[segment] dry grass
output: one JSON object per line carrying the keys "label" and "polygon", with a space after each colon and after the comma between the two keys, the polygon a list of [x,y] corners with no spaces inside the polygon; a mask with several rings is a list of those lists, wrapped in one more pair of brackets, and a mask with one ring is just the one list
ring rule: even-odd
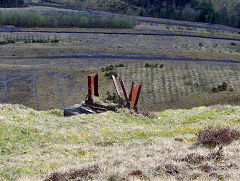
{"label": "dry grass", "polygon": [[221,178],[227,180],[237,180],[239,177],[239,141],[236,141],[222,148],[224,155],[219,162],[216,158],[219,153],[215,150],[209,151],[209,148],[197,147],[193,145],[197,138],[196,133],[201,129],[209,125],[234,128],[238,130],[239,126],[240,111],[239,107],[226,106],[204,107],[195,108],[190,110],[170,110],[156,114],[157,118],[149,119],[133,114],[109,112],[97,115],[83,115],[66,118],[62,117],[62,111],[58,110],[53,110],[45,112],[38,112],[19,105],[0,105],[0,125],[1,127],[0,140],[1,155],[0,160],[1,164],[0,171],[1,179],[6,180],[42,180],[66,176],[67,178],[101,180],[141,180],[145,179],[154,180],[173,180],[180,179],[187,180],[195,178],[197,180],[207,180]]}

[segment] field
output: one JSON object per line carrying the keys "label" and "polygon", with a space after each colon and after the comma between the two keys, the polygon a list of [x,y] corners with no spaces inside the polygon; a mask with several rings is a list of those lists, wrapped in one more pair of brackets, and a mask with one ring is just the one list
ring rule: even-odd
{"label": "field", "polygon": [[223,127],[238,128],[240,115],[239,107],[226,106],[201,107],[188,110],[169,110],[155,114],[154,118],[147,118],[139,114],[131,114],[126,110],[119,110],[118,113],[109,112],[97,115],[83,115],[67,118],[63,117],[63,111],[59,110],[54,110],[43,112],[38,112],[20,105],[11,105],[5,104],[0,106],[0,120],[1,156],[0,179],[5,180],[44,180],[48,178],[49,180],[62,179],[64,175],[71,180],[76,179],[91,180],[119,180],[123,179],[134,180],[158,180],[160,179],[171,180],[181,179],[186,180],[190,179],[201,180],[237,180],[239,177],[239,141],[234,142],[228,146],[225,146],[220,161],[210,156],[208,160],[197,160],[199,155],[208,156],[216,154],[217,149],[213,149],[205,148],[195,144],[197,131],[210,125]]}
{"label": "field", "polygon": [[[206,148],[198,142],[198,132],[210,126],[233,129],[239,131],[240,119],[240,35],[237,29],[232,29],[228,27],[203,28],[205,24],[191,26],[177,25],[173,23],[164,24],[145,17],[144,22],[139,20],[135,27],[130,29],[92,28],[45,28],[33,27],[23,28],[16,32],[2,28],[4,32],[0,32],[0,180],[44,180],[48,181],[63,180],[104,180],[108,181],[159,180],[240,180],[239,139],[228,145],[218,145],[219,148]],[[143,85],[138,106],[138,112],[131,110],[120,108],[113,112],[90,115],[84,114],[71,117],[63,117],[63,108],[71,106],[85,100],[88,91],[87,82],[87,75],[98,72],[100,99],[110,98],[115,92],[112,81],[108,75],[112,73],[124,79],[128,93],[133,80]],[[228,141],[227,136],[232,138],[234,134],[223,131],[218,138]],[[52,8],[48,11],[59,11]],[[27,7],[21,11],[29,11]],[[39,11],[45,8],[41,7]]]}
{"label": "field", "polygon": [[[143,89],[139,104],[139,108],[157,111],[164,110],[168,108],[190,108],[195,106],[210,105],[221,103],[238,105],[239,81],[239,54],[240,50],[239,35],[231,33],[217,32],[208,32],[197,29],[193,31],[181,30],[174,26],[162,25],[151,30],[152,26],[142,29],[140,25],[133,29],[129,30],[119,29],[114,30],[108,29],[58,29],[59,32],[54,31],[57,29],[46,29],[48,32],[38,32],[45,29],[26,29],[24,32],[4,33],[0,34],[0,40],[14,40],[14,43],[0,45],[1,47],[0,54],[1,58],[0,62],[2,69],[1,80],[6,76],[7,82],[6,87],[3,80],[0,92],[1,102],[20,103],[30,107],[42,110],[67,107],[80,102],[84,99],[87,93],[87,75],[91,73],[98,72],[100,76],[100,88],[101,98],[106,98],[107,92],[114,93],[112,81],[103,75],[107,72],[102,72],[101,68],[111,64],[115,65],[121,63],[125,66],[120,68],[113,70],[126,81],[128,92],[130,89],[131,81],[135,81],[143,84]],[[222,84],[223,82],[227,83],[232,91],[226,91],[218,93],[211,93],[212,88]],[[158,63],[158,67],[145,67],[146,63],[154,65]],[[171,33],[168,33],[163,28],[170,28]],[[54,40],[58,40],[58,42],[50,43]],[[34,84],[34,75],[36,80]],[[162,63],[163,67],[159,68]]]}

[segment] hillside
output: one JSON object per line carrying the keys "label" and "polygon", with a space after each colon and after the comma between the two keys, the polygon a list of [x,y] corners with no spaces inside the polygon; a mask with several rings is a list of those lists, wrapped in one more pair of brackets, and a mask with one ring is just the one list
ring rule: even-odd
{"label": "hillside", "polygon": [[200,180],[238,180],[240,172],[239,167],[240,160],[239,155],[239,140],[234,142],[228,146],[225,146],[221,155],[213,149],[211,150],[195,144],[197,131],[200,129],[210,125],[224,127],[239,128],[240,122],[240,107],[226,106],[201,107],[188,110],[169,110],[153,114],[149,114],[151,119],[134,113],[130,114],[127,110],[119,110],[118,113],[111,112],[95,115],[83,115],[72,117],[62,117],[62,110],[53,110],[42,112],[38,112],[20,105],[1,104],[0,107],[0,151],[0,161],[1,165],[0,170],[0,180],[59,180],[67,177],[69,181],[73,179],[90,180],[159,180],[160,178],[166,180],[173,180],[180,179],[187,180],[191,179]]}
{"label": "hillside", "polygon": [[240,2],[239,0],[233,0],[229,1],[225,0],[213,0],[209,1],[203,0],[165,0],[156,1],[144,0],[138,1],[140,0],[50,0],[35,0],[35,1],[47,3],[51,3],[80,8],[98,10],[111,12],[115,12],[125,14],[156,17],[163,18],[180,20],[195,21],[204,22],[216,24],[222,24],[236,27],[240,27],[240,16],[239,12]]}

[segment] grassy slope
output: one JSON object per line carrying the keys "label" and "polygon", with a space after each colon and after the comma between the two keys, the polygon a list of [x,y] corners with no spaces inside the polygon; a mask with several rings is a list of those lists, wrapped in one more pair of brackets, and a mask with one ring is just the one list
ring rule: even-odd
{"label": "grassy slope", "polygon": [[[240,3],[240,0],[213,0],[211,1],[214,7],[217,11],[221,10],[221,8],[226,7],[228,11],[234,10],[234,7],[238,4]],[[204,0],[198,0],[201,2]]]}
{"label": "grassy slope", "polygon": [[[84,0],[83,3],[86,9],[87,8],[96,9],[107,10],[111,10],[115,11],[124,10],[126,11],[128,7],[134,7],[126,2],[127,1],[121,0]],[[234,10],[236,11],[236,9],[234,9],[235,6],[240,3],[240,0],[211,0],[212,3],[215,10],[219,11],[220,10],[224,7],[230,12]],[[199,0],[199,2],[203,2],[205,0]],[[76,0],[72,0],[73,3]]]}
{"label": "grassy slope", "polygon": [[[116,177],[127,178],[130,172],[136,170],[141,170],[147,178],[153,180],[166,179],[170,180],[179,179],[189,179],[193,176],[200,180],[207,179],[211,179],[210,174],[214,172],[224,178],[232,180],[237,180],[240,172],[237,165],[240,161],[238,156],[240,151],[239,146],[239,140],[224,149],[226,159],[220,162],[208,161],[212,169],[208,170],[201,169],[203,165],[189,164],[185,162],[177,162],[173,158],[180,158],[189,153],[199,153],[207,155],[210,150],[198,147],[196,148],[191,145],[196,139],[195,135],[199,129],[209,125],[227,126],[239,128],[240,122],[240,107],[224,106],[202,107],[186,110],[169,110],[157,113],[155,119],[148,119],[138,115],[132,114],[128,114],[123,109],[117,113],[109,112],[96,115],[83,115],[66,118],[62,116],[62,111],[58,110],[53,110],[45,112],[38,112],[20,105],[0,105],[0,176],[0,180],[25,180],[44,179],[49,172],[58,171],[67,171],[71,169],[85,168],[92,165],[99,165],[101,172],[92,176],[94,180],[107,180],[112,176]],[[166,174],[164,165],[170,163],[176,165],[179,169],[179,174],[174,176]],[[222,171],[221,168],[227,168]],[[231,164],[236,166],[228,166]]]}

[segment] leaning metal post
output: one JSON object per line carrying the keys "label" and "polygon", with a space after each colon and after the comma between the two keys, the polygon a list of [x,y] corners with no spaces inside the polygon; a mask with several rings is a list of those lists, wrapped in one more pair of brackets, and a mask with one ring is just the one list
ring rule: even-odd
{"label": "leaning metal post", "polygon": [[123,104],[122,100],[119,89],[117,83],[116,79],[114,75],[112,75],[113,82],[118,96],[120,104],[122,105]]}
{"label": "leaning metal post", "polygon": [[123,79],[121,78],[119,78],[120,83],[123,91],[124,97],[125,95],[125,99],[127,103],[128,106],[130,104],[128,96],[126,90],[125,84]]}
{"label": "leaning metal post", "polygon": [[131,109],[136,108],[140,94],[142,85],[135,82],[132,82],[132,87],[131,92],[129,97],[130,101],[130,107]]}

